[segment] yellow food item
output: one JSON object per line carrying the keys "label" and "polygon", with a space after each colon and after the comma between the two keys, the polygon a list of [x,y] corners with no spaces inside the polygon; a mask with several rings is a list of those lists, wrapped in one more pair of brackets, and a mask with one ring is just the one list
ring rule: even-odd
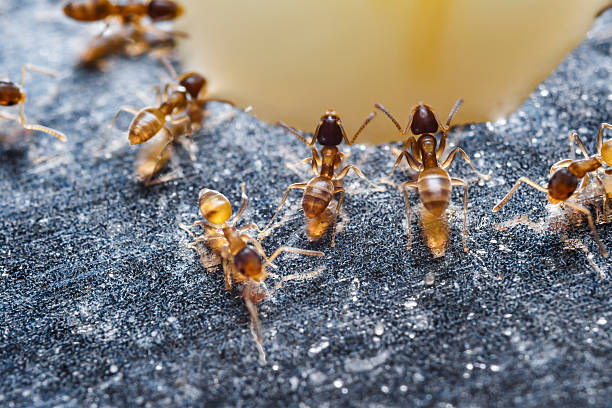
{"label": "yellow food item", "polygon": [[[317,0],[297,1],[275,0],[230,0],[215,2],[184,0],[186,12],[178,27],[188,32],[191,37],[183,43],[182,52],[187,68],[203,72],[210,82],[210,92],[242,106],[252,105],[257,116],[272,123],[282,120],[307,132],[313,132],[320,116],[327,109],[337,109],[349,133],[353,133],[377,102],[388,108],[403,124],[407,122],[411,106],[422,101],[434,107],[443,122],[458,97],[465,100],[454,123],[496,120],[514,111],[539,82],[549,75],[567,53],[582,40],[599,10],[610,4],[610,0],[454,0]],[[380,113],[357,141],[377,143],[403,139],[389,121]]]}

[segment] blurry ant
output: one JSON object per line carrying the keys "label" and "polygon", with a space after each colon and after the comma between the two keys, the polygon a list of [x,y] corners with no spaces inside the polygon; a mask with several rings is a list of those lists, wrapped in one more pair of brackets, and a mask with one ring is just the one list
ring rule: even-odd
{"label": "blurry ant", "polygon": [[[451,120],[462,103],[460,98],[455,104],[449,115],[446,124],[442,124],[431,107],[421,103],[413,108],[408,124],[404,130],[390,113],[380,104],[374,105],[386,114],[396,126],[402,135],[406,135],[408,127],[419,139],[410,136],[405,143],[400,154],[397,159],[389,176],[390,178],[403,157],[405,157],[411,169],[419,173],[416,181],[406,181],[401,185],[408,219],[408,249],[411,249],[411,214],[407,189],[408,187],[416,189],[423,206],[432,214],[437,217],[441,217],[445,212],[450,202],[452,186],[464,186],[464,197],[463,210],[464,214],[463,227],[463,243],[464,251],[467,252],[466,240],[467,234],[467,203],[468,197],[467,182],[459,178],[451,178],[447,171],[454,160],[457,153],[460,153],[478,177],[488,181],[489,176],[482,174],[476,170],[467,154],[459,147],[454,148],[443,161],[439,162],[446,148],[447,134]],[[441,127],[442,135],[438,146],[434,135]]]}
{"label": "blurry ant", "polygon": [[83,22],[92,22],[105,20],[108,27],[111,19],[116,18],[123,24],[132,23],[138,23],[141,18],[147,16],[154,22],[176,19],[183,14],[183,8],[178,2],[171,0],[157,0],[141,1],[131,0],[126,3],[125,2],[117,3],[110,0],[83,0],[79,1],[71,1],[66,4],[63,9],[64,14],[70,18]]}
{"label": "blurry ant", "polygon": [[0,106],[10,106],[19,105],[20,115],[17,116],[5,113],[0,113],[0,119],[11,120],[19,122],[24,129],[31,130],[38,130],[53,135],[65,143],[66,139],[64,134],[55,130],[41,125],[33,124],[27,124],[25,120],[24,108],[23,105],[26,99],[26,94],[23,88],[26,71],[29,70],[53,77],[56,77],[55,73],[26,63],[22,68],[21,73],[21,83],[17,84],[8,80],[4,81],[0,80]]}
{"label": "blurry ant", "polygon": [[[264,230],[264,232],[268,230],[278,215],[292,189],[300,189],[305,190],[303,195],[302,204],[305,216],[310,219],[321,216],[337,193],[339,196],[335,210],[334,217],[331,243],[331,247],[335,247],[335,239],[337,219],[344,198],[345,190],[342,186],[343,180],[350,170],[354,171],[357,175],[378,190],[381,189],[370,182],[358,168],[352,165],[346,166],[336,174],[344,156],[337,147],[344,141],[349,146],[353,144],[359,135],[371,120],[375,117],[375,113],[371,111],[350,141],[346,134],[341,119],[335,110],[327,110],[321,117],[318,125],[310,141],[306,140],[298,131],[281,121],[277,124],[296,136],[312,149],[312,156],[303,160],[299,164],[311,162],[313,171],[316,176],[306,183],[299,183],[291,184],[287,189],[276,212]],[[315,141],[322,145],[320,156],[314,146]]]}
{"label": "blurry ant", "polygon": [[[603,191],[604,216],[607,220],[607,194],[603,182],[597,173],[604,165],[612,166],[612,140],[603,142],[604,129],[612,129],[612,125],[603,122],[599,129],[597,140],[597,154],[589,156],[587,151],[578,134],[574,132],[570,134],[570,140],[576,143],[586,159],[578,160],[564,159],[551,166],[548,186],[544,187],[526,177],[521,177],[503,199],[491,211],[496,212],[504,206],[522,182],[546,194],[550,203],[569,207],[585,215],[596,242],[603,256],[608,257],[607,252],[600,240],[594,224],[591,212],[580,203],[570,200],[586,189],[592,177],[596,179]],[[604,170],[606,174],[612,174],[612,169],[608,168]]]}
{"label": "blurry ant", "polygon": [[[84,0],[68,2],[63,9],[65,15],[75,20],[83,22],[105,21],[106,25],[102,32],[97,36],[81,57],[81,64],[88,66],[95,65],[99,60],[111,54],[125,52],[132,56],[137,56],[153,48],[174,46],[174,37],[178,35],[184,36],[185,33],[160,30],[150,25],[141,25],[140,20],[146,16],[153,22],[177,19],[184,13],[181,5],[175,1],[169,0],[130,1],[126,3],[116,3],[109,0]],[[120,31],[104,36],[113,19],[117,19],[123,27]]]}
{"label": "blurry ant", "polygon": [[[324,255],[322,252],[305,250],[291,247],[280,247],[268,258],[259,241],[246,233],[251,229],[260,230],[254,222],[239,228],[235,227],[247,206],[248,200],[243,183],[241,187],[242,197],[242,204],[237,213],[233,216],[230,202],[224,195],[214,190],[202,189],[199,194],[199,207],[204,220],[195,222],[189,226],[179,224],[180,228],[195,236],[190,230],[197,225],[204,229],[204,234],[196,237],[195,241],[187,245],[190,249],[196,249],[198,243],[203,242],[222,258],[222,266],[225,278],[226,290],[231,290],[233,284],[242,284],[241,293],[251,317],[251,331],[263,361],[265,361],[265,355],[262,344],[263,338],[256,305],[261,303],[265,297],[265,292],[262,293],[262,285],[266,277],[273,274],[266,271],[266,267],[273,266],[272,262],[283,252],[289,252],[303,255],[320,257]],[[282,280],[301,279],[300,274],[292,278]]]}

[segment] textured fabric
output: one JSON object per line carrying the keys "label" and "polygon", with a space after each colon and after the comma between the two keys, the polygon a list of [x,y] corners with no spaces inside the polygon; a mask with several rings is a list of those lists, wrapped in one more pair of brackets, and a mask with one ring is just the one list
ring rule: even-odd
{"label": "textured fabric", "polygon": [[[329,234],[315,244],[306,240],[299,193],[294,191],[280,217],[282,224],[262,243],[269,254],[282,244],[325,251],[325,258],[279,257],[277,275],[322,271],[311,280],[287,282],[260,307],[268,364],[261,366],[249,329],[249,315],[239,294],[226,292],[220,266],[204,269],[197,254],[184,246],[191,238],[177,226],[198,219],[197,194],[201,187],[216,189],[228,196],[236,210],[243,181],[251,200],[244,221],[266,225],[288,184],[309,180],[311,173],[307,165],[291,170],[284,164],[298,161],[310,153],[294,136],[227,105],[212,103],[203,128],[194,138],[197,160],[191,163],[184,149],[177,148],[173,165],[181,177],[147,189],[135,179],[134,166],[137,149],[128,145],[125,133],[130,115],[122,116],[107,140],[103,130],[120,106],[143,107],[153,102],[152,86],[169,79],[162,66],[150,58],[111,60],[104,73],[73,68],[77,55],[100,27],[68,21],[61,15],[60,2],[4,0],[0,5],[1,70],[17,80],[22,63],[28,62],[61,71],[60,79],[28,74],[26,112],[31,121],[63,130],[69,139],[65,145],[46,134],[23,132],[6,121],[0,122],[0,191],[0,406],[304,406],[444,406],[475,407],[609,406],[612,399],[610,261],[601,257],[586,223],[572,226],[564,215],[553,217],[561,226],[549,228],[545,194],[523,187],[497,215],[490,210],[522,174],[546,184],[550,164],[570,156],[567,131],[578,129],[590,151],[594,151],[596,130],[602,121],[612,121],[612,13],[603,14],[588,37],[506,122],[463,126],[452,131],[449,140],[469,153],[478,169],[493,176],[490,182],[480,183],[459,156],[450,173],[469,181],[469,251],[464,254],[461,242],[462,190],[454,189],[449,214],[451,229],[446,256],[435,259],[424,243],[417,217],[413,217],[413,248],[407,252],[405,210],[401,193],[391,185],[381,194],[354,176],[346,177],[346,195],[335,248],[329,248]],[[390,172],[395,156],[389,146],[369,147],[343,148],[373,182]],[[609,223],[597,225],[602,241],[612,251],[612,229]],[[510,227],[507,221],[526,214],[533,224]],[[411,176],[403,167],[391,180],[397,185]],[[416,195],[410,194],[412,206],[418,211]],[[270,279],[268,286],[272,290],[280,280]]]}

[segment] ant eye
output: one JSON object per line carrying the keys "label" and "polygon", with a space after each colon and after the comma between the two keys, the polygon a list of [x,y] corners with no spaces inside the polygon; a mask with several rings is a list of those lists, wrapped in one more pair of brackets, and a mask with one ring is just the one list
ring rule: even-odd
{"label": "ant eye", "polygon": [[411,130],[413,134],[417,135],[426,134],[435,134],[438,130],[438,124],[436,120],[435,116],[432,110],[428,107],[424,105],[419,105],[414,114],[413,119],[411,126]]}

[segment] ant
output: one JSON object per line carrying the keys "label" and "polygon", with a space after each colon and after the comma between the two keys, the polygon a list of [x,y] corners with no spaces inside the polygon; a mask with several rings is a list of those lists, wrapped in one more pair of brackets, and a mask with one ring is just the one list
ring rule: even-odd
{"label": "ant", "polygon": [[[266,277],[274,274],[265,271],[267,266],[275,267],[272,262],[283,252],[290,252],[308,256],[323,257],[323,252],[313,251],[290,247],[279,247],[269,258],[266,254],[259,241],[246,233],[251,229],[261,231],[254,222],[237,229],[236,224],[246,209],[248,202],[244,184],[241,185],[242,201],[241,207],[233,217],[230,201],[222,194],[217,191],[206,189],[200,190],[198,204],[204,220],[195,222],[189,226],[179,224],[180,228],[195,236],[190,230],[197,225],[204,229],[204,234],[196,237],[187,247],[193,249],[197,248],[198,243],[204,242],[217,254],[221,257],[226,289],[231,291],[233,283],[242,284],[241,293],[251,317],[251,332],[254,338],[263,361],[265,361],[265,355],[262,345],[263,338],[256,305],[261,303],[266,295],[261,293],[261,287]],[[294,279],[302,279],[301,274],[293,277],[286,277],[283,281]]]}
{"label": "ant", "polygon": [[[195,131],[199,130],[204,116],[203,111],[206,104],[210,101],[231,102],[221,99],[209,97],[205,97],[207,81],[204,77],[196,72],[189,72],[178,76],[170,64],[166,60],[162,59],[177,84],[167,83],[161,92],[159,87],[155,87],[157,94],[157,106],[146,107],[140,110],[129,107],[121,107],[109,125],[109,130],[113,126],[121,112],[125,111],[135,115],[129,127],[128,138],[132,145],[145,143],[162,131],[165,135],[166,143],[158,148],[152,149],[143,156],[143,162],[151,163],[155,159],[157,163],[145,179],[146,186],[152,184],[151,177],[160,170],[167,160],[164,158],[169,147],[182,136],[190,138]],[[191,141],[189,140],[187,148],[191,160],[195,161],[190,145]],[[157,151],[157,160],[154,158]]]}
{"label": "ant", "polygon": [[117,18],[124,24],[131,23],[138,23],[141,18],[147,16],[154,22],[176,19],[183,14],[183,7],[175,1],[171,0],[160,0],[138,1],[131,0],[126,3],[116,3],[110,0],[84,0],[82,1],[71,1],[66,4],[63,9],[64,14],[70,18],[83,22],[92,22],[105,20],[108,27],[110,19]]}
{"label": "ant", "polygon": [[[105,21],[105,27],[81,57],[81,63],[86,66],[95,65],[100,59],[114,53],[125,52],[132,56],[137,56],[153,48],[168,46],[174,46],[174,35],[185,35],[180,32],[169,32],[157,29],[149,25],[142,25],[139,20],[146,16],[153,22],[176,19],[183,14],[183,7],[178,3],[172,0],[130,1],[126,3],[116,3],[109,0],[85,0],[68,2],[63,9],[65,15],[75,20],[83,22]],[[103,35],[109,27],[112,19],[118,19],[123,29],[108,36]],[[158,35],[151,36],[152,32]]]}
{"label": "ant", "polygon": [[[603,122],[598,130],[597,145],[597,154],[589,156],[587,151],[578,134],[574,132],[570,134],[570,141],[577,144],[585,158],[580,160],[564,159],[551,166],[548,186],[544,187],[526,177],[521,177],[503,199],[491,211],[496,212],[504,206],[522,182],[546,194],[550,203],[569,207],[585,215],[596,242],[603,256],[608,257],[607,252],[600,240],[594,224],[591,212],[583,205],[570,199],[575,197],[580,193],[585,190],[592,176],[598,182],[603,191],[604,216],[607,220],[607,194],[603,182],[597,173],[604,165],[612,166],[612,139],[604,143],[603,136],[605,128],[612,129],[612,125]],[[612,169],[604,169],[606,174],[612,174]]]}
{"label": "ant", "polygon": [[26,94],[23,88],[26,71],[29,70],[53,77],[55,77],[56,73],[28,64],[22,66],[21,75],[21,83],[17,84],[11,81],[5,80],[0,80],[0,106],[10,106],[19,105],[20,114],[17,116],[5,113],[0,113],[0,119],[11,120],[19,122],[24,129],[31,130],[38,130],[52,135],[64,142],[67,140],[64,134],[53,129],[40,125],[26,123],[23,104],[26,100]]}
{"label": "ant", "polygon": [[[299,183],[291,184],[287,189],[276,212],[263,232],[268,230],[284,205],[289,193],[293,189],[305,189],[302,200],[302,205],[306,218],[311,219],[321,216],[335,196],[339,194],[334,214],[331,247],[335,247],[335,239],[337,219],[344,198],[345,190],[342,186],[343,180],[350,170],[353,170],[356,174],[378,190],[380,189],[369,181],[359,169],[352,165],[347,165],[336,174],[344,156],[337,147],[344,141],[349,146],[353,144],[359,135],[376,114],[371,111],[350,141],[346,134],[341,119],[335,110],[327,110],[321,117],[318,125],[310,141],[304,138],[299,131],[279,120],[278,125],[296,136],[312,149],[312,156],[297,164],[311,162],[313,171],[316,176],[306,183]],[[320,156],[314,146],[315,140],[322,146]]]}
{"label": "ant", "polygon": [[[468,198],[467,183],[464,179],[450,177],[447,170],[455,159],[456,154],[460,153],[478,177],[488,181],[489,176],[482,174],[476,170],[468,155],[459,147],[454,148],[441,163],[439,161],[446,148],[447,133],[452,119],[463,102],[460,98],[453,107],[445,124],[441,123],[433,109],[428,105],[421,103],[412,108],[409,122],[403,130],[394,116],[379,103],[374,106],[385,113],[398,129],[402,135],[406,135],[409,128],[418,139],[412,136],[405,142],[389,176],[391,177],[404,156],[411,169],[419,173],[416,181],[411,180],[405,182],[401,185],[408,219],[408,232],[409,242],[407,248],[411,249],[411,214],[407,188],[416,189],[425,209],[435,216],[440,217],[444,214],[450,202],[452,186],[463,186],[464,190],[463,216],[463,243],[464,251],[467,252],[466,240],[467,234],[467,202]],[[434,135],[439,129],[443,130],[439,145]]]}

